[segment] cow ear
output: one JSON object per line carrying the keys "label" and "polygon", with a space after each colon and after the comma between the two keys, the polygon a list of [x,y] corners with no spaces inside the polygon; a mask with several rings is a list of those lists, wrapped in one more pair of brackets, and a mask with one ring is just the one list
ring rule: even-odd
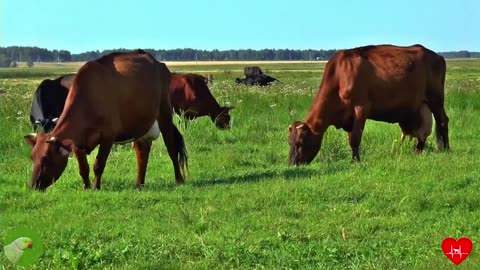
{"label": "cow ear", "polygon": [[35,146],[37,138],[37,134],[35,133],[31,133],[29,134],[24,136],[24,141],[28,144],[33,148]]}
{"label": "cow ear", "polygon": [[46,143],[54,144],[58,152],[63,156],[69,156],[72,151],[73,147],[73,143],[72,140],[68,139],[66,139],[60,142],[57,138],[53,137],[52,137],[48,140],[46,140]]}
{"label": "cow ear", "polygon": [[288,130],[290,132],[292,132],[293,128],[293,125],[289,125]]}
{"label": "cow ear", "polygon": [[59,143],[59,147],[58,149],[60,153],[64,156],[69,156],[71,152],[72,154],[73,148],[73,141],[69,139],[66,139]]}

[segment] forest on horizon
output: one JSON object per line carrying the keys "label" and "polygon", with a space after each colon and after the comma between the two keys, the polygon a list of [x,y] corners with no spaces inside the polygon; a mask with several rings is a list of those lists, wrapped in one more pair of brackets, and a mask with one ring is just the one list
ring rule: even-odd
{"label": "forest on horizon", "polygon": [[[293,49],[267,49],[255,50],[251,49],[227,50],[202,50],[187,48],[181,49],[143,49],[161,61],[286,61],[319,60],[327,60],[339,50],[333,49],[326,50],[320,49],[297,50]],[[67,50],[51,50],[44,48],[25,46],[11,46],[9,47],[0,47],[0,67],[7,67],[17,62],[81,62],[93,60],[111,52],[126,51],[130,51],[130,49],[119,48],[119,49],[89,51],[75,54]],[[480,58],[480,52],[473,52],[465,50],[459,51],[437,52],[446,58]]]}

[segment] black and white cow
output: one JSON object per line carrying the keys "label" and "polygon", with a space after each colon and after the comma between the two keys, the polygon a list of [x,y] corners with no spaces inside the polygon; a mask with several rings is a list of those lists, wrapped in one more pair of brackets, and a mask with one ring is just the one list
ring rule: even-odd
{"label": "black and white cow", "polygon": [[43,80],[37,88],[34,94],[30,114],[30,120],[34,131],[38,131],[49,132],[53,130],[60,115],[63,111],[64,106],[69,89],[75,75],[74,73],[69,75],[65,75],[53,80],[49,79]]}

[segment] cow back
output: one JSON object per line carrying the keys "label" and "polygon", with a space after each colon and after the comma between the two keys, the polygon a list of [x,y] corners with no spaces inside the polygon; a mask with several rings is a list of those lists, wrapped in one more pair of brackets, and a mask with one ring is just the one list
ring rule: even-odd
{"label": "cow back", "polygon": [[80,129],[88,131],[90,139],[83,143],[93,145],[103,138],[107,138],[116,141],[122,141],[141,137],[147,132],[159,115],[160,110],[167,110],[171,112],[171,104],[169,98],[169,90],[170,72],[164,64],[157,61],[150,55],[141,51],[137,51],[129,53],[117,53],[104,56],[94,61],[87,62],[78,72],[73,81],[65,106],[65,110],[60,119],[58,125],[58,130],[73,130]]}
{"label": "cow back", "polygon": [[330,123],[338,127],[344,127],[348,128],[352,118],[353,106],[368,106],[368,118],[392,123],[406,121],[410,116],[415,114],[427,99],[427,92],[433,89],[444,89],[440,85],[445,72],[437,67],[442,60],[442,57],[420,45],[402,47],[387,45],[363,47],[341,51],[334,55],[326,65],[320,89],[307,119],[313,122],[319,114]]}

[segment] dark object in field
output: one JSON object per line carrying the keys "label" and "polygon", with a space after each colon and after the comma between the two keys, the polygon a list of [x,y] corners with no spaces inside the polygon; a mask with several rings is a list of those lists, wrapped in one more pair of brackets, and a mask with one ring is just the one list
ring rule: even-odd
{"label": "dark object in field", "polygon": [[246,67],[244,68],[244,72],[245,78],[242,79],[238,78],[235,79],[235,83],[238,84],[243,84],[249,86],[270,86],[273,82],[278,81],[278,80],[268,75],[264,74],[260,68],[261,67],[255,66],[251,66],[253,67]]}
{"label": "dark object in field", "polygon": [[73,151],[77,159],[81,176],[86,189],[90,188],[88,156],[99,144],[99,149],[93,168],[95,176],[94,189],[100,189],[102,176],[109,153],[113,144],[133,142],[137,159],[137,170],[136,187],[144,186],[146,170],[152,141],[158,138],[161,133],[174,168],[176,184],[184,183],[184,169],[187,165],[187,155],[183,137],[173,123],[169,89],[170,73],[166,65],[157,61],[150,55],[142,50],[127,53],[113,53],[89,62],[82,66],[74,78],[63,111],[54,130],[46,134],[31,134],[24,137],[26,143],[32,146],[32,158],[34,165],[30,186],[35,189],[44,190],[59,178],[67,165],[69,155]]}
{"label": "dark object in field", "polygon": [[414,152],[420,153],[423,149],[432,124],[428,120],[432,112],[436,122],[436,136],[438,149],[449,150],[448,124],[449,120],[446,114],[444,106],[444,89],[446,69],[446,64],[443,57],[420,45],[416,45],[408,47],[400,47],[389,45],[367,46],[338,52],[330,59],[326,65],[319,91],[307,116],[303,122],[297,121],[289,126],[289,137],[288,141],[290,146],[289,165],[309,164],[319,152],[324,133],[330,125],[343,129],[348,132],[349,143],[351,147],[353,160],[360,161],[359,148],[366,120],[369,119],[391,123],[399,123],[404,134],[416,136],[418,141]]}
{"label": "dark object in field", "polygon": [[249,77],[241,79],[240,78],[236,78],[235,83],[238,84],[243,84],[249,86],[270,86],[273,82],[278,81],[277,79],[265,74],[261,74],[254,77]]}
{"label": "dark object in field", "polygon": [[175,112],[180,115],[184,115],[187,119],[191,120],[203,116],[209,116],[218,128],[223,129],[228,129],[230,126],[230,119],[229,110],[234,107],[221,107],[211,93],[203,76],[195,74],[178,74],[172,73],[170,84],[171,102]]}
{"label": "dark object in field", "polygon": [[264,73],[262,71],[259,66],[253,66],[251,67],[245,67],[244,70],[244,76],[247,78],[253,78]]}
{"label": "dark object in field", "polygon": [[30,120],[34,131],[40,131],[49,132],[53,130],[59,117],[62,112],[69,89],[75,75],[71,74],[60,77],[54,80],[47,79],[42,81],[35,91],[33,98],[30,115]]}

